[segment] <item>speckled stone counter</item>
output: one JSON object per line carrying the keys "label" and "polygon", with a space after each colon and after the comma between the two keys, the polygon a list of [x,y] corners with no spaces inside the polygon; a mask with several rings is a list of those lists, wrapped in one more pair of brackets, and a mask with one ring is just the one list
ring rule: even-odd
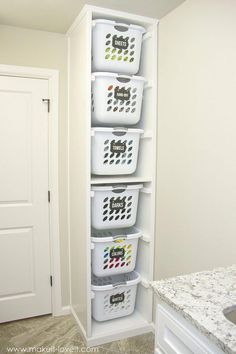
{"label": "speckled stone counter", "polygon": [[179,313],[220,348],[225,353],[236,354],[236,326],[225,318],[222,311],[226,308],[236,304],[236,265],[233,266],[195,273],[183,276],[179,276],[164,280],[151,282],[151,284],[157,296]]}

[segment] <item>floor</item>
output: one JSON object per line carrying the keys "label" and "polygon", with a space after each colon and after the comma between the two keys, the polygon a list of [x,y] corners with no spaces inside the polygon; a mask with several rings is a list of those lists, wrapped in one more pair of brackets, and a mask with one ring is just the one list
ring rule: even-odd
{"label": "floor", "polygon": [[[48,315],[39,317],[2,324],[0,324],[0,353],[5,354],[10,352],[19,352],[30,353],[34,352],[49,353],[78,353],[80,352],[106,354],[154,354],[154,337],[151,333],[135,337],[106,344],[96,347],[86,349],[85,344],[78,330],[78,328],[72,316],[53,317]],[[22,348],[24,350],[18,350]]]}

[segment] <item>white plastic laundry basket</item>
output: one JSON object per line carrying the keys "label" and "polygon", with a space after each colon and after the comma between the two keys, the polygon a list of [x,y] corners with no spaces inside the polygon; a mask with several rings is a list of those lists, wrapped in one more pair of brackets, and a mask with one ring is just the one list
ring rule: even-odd
{"label": "white plastic laundry basket", "polygon": [[95,320],[99,321],[103,321],[125,316],[132,314],[134,310],[135,306],[136,295],[137,289],[137,285],[141,280],[140,275],[136,272],[134,272],[125,274],[103,277],[100,278],[93,275],[92,278],[92,291],[94,295],[92,302],[92,315]]}
{"label": "white plastic laundry basket", "polygon": [[103,230],[101,231],[93,229],[92,232],[92,268],[93,274],[99,277],[110,275],[132,272],[135,267],[139,237],[142,235],[141,231],[134,228],[129,229]]}
{"label": "white plastic laundry basket", "polygon": [[140,57],[141,53],[142,37],[145,32],[144,28],[137,25],[117,23],[113,21],[103,19],[93,20],[92,52],[93,50],[92,63],[93,71],[103,71],[118,72],[130,74],[136,74],[139,69]]}
{"label": "white plastic laundry basket", "polygon": [[103,175],[111,175],[130,174],[134,173],[136,169],[138,156],[140,135],[144,132],[140,129],[114,128],[92,128],[91,132],[92,138],[92,155],[91,168],[92,174]]}
{"label": "white plastic laundry basket", "polygon": [[135,185],[112,185],[92,186],[91,197],[92,195],[91,206],[91,217],[92,227],[98,230],[121,228],[126,228],[131,227],[135,224],[136,220],[137,211],[139,195],[139,190],[144,186],[141,184]]}
{"label": "white plastic laundry basket", "polygon": [[144,85],[145,81],[144,77],[122,75],[111,73],[100,73],[92,73],[92,118],[93,124],[106,125],[112,125],[116,124],[127,125],[137,124],[140,119]]}

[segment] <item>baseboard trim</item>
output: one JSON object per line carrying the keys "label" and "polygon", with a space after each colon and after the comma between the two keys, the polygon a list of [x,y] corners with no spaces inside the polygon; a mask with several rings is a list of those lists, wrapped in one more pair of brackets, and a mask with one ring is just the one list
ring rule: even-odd
{"label": "baseboard trim", "polygon": [[71,314],[71,308],[68,304],[68,306],[65,306],[61,307],[60,311],[59,311],[54,315],[55,317],[67,315]]}

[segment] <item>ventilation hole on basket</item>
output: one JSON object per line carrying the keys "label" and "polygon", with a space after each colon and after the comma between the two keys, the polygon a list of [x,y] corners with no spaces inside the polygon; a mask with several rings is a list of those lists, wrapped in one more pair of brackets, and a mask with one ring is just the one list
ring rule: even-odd
{"label": "ventilation hole on basket", "polygon": [[108,33],[106,36],[107,39],[111,37],[111,33]]}
{"label": "ventilation hole on basket", "polygon": [[127,101],[126,104],[127,107],[130,103],[130,101]]}
{"label": "ventilation hole on basket", "polygon": [[109,99],[112,95],[112,92],[109,92],[107,96]]}
{"label": "ventilation hole on basket", "polygon": [[121,107],[119,110],[119,112],[122,112],[124,109],[124,107]]}
{"label": "ventilation hole on basket", "polygon": [[122,212],[122,214],[126,212],[126,209],[122,209],[121,214]]}
{"label": "ventilation hole on basket", "polygon": [[135,106],[136,105],[136,101],[134,101],[133,103],[132,101],[132,106]]}
{"label": "ventilation hole on basket", "polygon": [[130,207],[132,204],[132,202],[129,202],[127,205],[127,207]]}
{"label": "ventilation hole on basket", "polygon": [[113,54],[116,53],[116,48],[113,48],[112,51]]}
{"label": "ventilation hole on basket", "polygon": [[122,268],[125,264],[125,262],[122,262],[121,265]]}
{"label": "ventilation hole on basket", "polygon": [[109,139],[107,139],[106,141],[105,139],[104,145],[107,145],[109,143]]}
{"label": "ventilation hole on basket", "polygon": [[134,51],[131,51],[130,54],[130,56],[133,56],[134,55]]}
{"label": "ventilation hole on basket", "polygon": [[114,162],[114,160],[110,160],[110,164],[113,164]]}
{"label": "ventilation hole on basket", "polygon": [[107,102],[108,106],[109,105],[112,103],[112,99],[109,99]]}
{"label": "ventilation hole on basket", "polygon": [[110,55],[108,53],[105,57],[105,59],[109,59],[110,57]]}
{"label": "ventilation hole on basket", "polygon": [[114,210],[115,209],[111,210],[110,211],[109,213],[110,215],[113,214]]}
{"label": "ventilation hole on basket", "polygon": [[130,41],[132,44],[135,40],[135,37],[132,37]]}
{"label": "ventilation hole on basket", "polygon": [[132,146],[128,148],[128,152],[129,152],[134,148]]}
{"label": "ventilation hole on basket", "polygon": [[128,214],[127,217],[128,220],[131,216],[131,214]]}
{"label": "ventilation hole on basket", "polygon": [[122,156],[122,158],[125,158],[126,157],[126,153],[123,153]]}
{"label": "ventilation hole on basket", "polygon": [[122,49],[119,49],[118,52],[118,54],[121,54],[122,53]]}
{"label": "ventilation hole on basket", "polygon": [[110,111],[112,108],[112,106],[108,106],[107,109],[107,111]]}
{"label": "ventilation hole on basket", "polygon": [[108,210],[105,210],[103,213],[103,215],[106,215],[108,212]]}
{"label": "ventilation hole on basket", "polygon": [[127,114],[130,110],[130,107],[129,107],[127,108],[126,108],[125,112],[127,112]]}
{"label": "ventilation hole on basket", "polygon": [[119,209],[118,208],[115,212],[117,215],[119,213]]}
{"label": "ventilation hole on basket", "polygon": [[115,218],[115,220],[118,220],[119,219],[119,215],[118,214]]}
{"label": "ventilation hole on basket", "polygon": [[109,146],[105,146],[107,147],[104,147],[104,152],[106,152],[109,148]]}
{"label": "ventilation hole on basket", "polygon": [[[127,213],[130,213],[131,212],[131,208],[130,207],[127,211]],[[129,248],[129,247],[128,246],[128,248]]]}
{"label": "ventilation hole on basket", "polygon": [[132,196],[130,196],[126,199],[129,201],[132,200]]}
{"label": "ventilation hole on basket", "polygon": [[120,157],[120,153],[118,151],[116,154],[116,158],[119,158]]}
{"label": "ventilation hole on basket", "polygon": [[[111,60],[115,60],[116,59],[116,55],[113,55],[111,58]],[[131,60],[130,59],[130,61],[131,61]]]}
{"label": "ventilation hole on basket", "polygon": [[132,98],[133,100],[136,99],[137,95],[133,95]]}
{"label": "ventilation hole on basket", "polygon": [[115,268],[118,268],[120,264],[121,263],[117,263],[115,266]]}
{"label": "ventilation hole on basket", "polygon": [[127,164],[131,164],[132,160],[130,160],[132,159],[128,160]]}
{"label": "ventilation hole on basket", "polygon": [[119,158],[116,162],[116,164],[119,164],[120,163],[120,159]]}
{"label": "ventilation hole on basket", "polygon": [[108,217],[107,216],[103,218],[103,221],[106,221]]}
{"label": "ventilation hole on basket", "polygon": [[128,61],[133,62],[134,60],[134,58],[133,57]]}
{"label": "ventilation hole on basket", "polygon": [[107,164],[108,162],[108,160],[104,160],[104,162],[102,163]]}
{"label": "ventilation hole on basket", "polygon": [[110,47],[107,47],[105,51],[107,54],[110,50]]}
{"label": "ventilation hole on basket", "polygon": [[134,113],[136,110],[134,107],[131,111],[131,113]]}
{"label": "ventilation hole on basket", "polygon": [[122,60],[122,56],[118,56],[117,60],[118,58],[118,61],[120,61]]}
{"label": "ventilation hole on basket", "polygon": [[108,90],[111,91],[113,89],[113,85],[109,85],[111,86],[108,86]]}
{"label": "ventilation hole on basket", "polygon": [[110,264],[109,267],[109,269],[113,268],[114,264]]}
{"label": "ventilation hole on basket", "polygon": [[113,109],[113,112],[115,112],[119,109],[118,108],[116,105]]}
{"label": "ventilation hole on basket", "polygon": [[121,218],[122,221],[125,217],[125,215],[122,215]]}
{"label": "ventilation hole on basket", "polygon": [[130,49],[133,49],[135,45],[133,43],[130,47]]}
{"label": "ventilation hole on basket", "polygon": [[106,46],[108,46],[111,42],[109,39],[106,43]]}
{"label": "ventilation hole on basket", "polygon": [[114,216],[110,216],[109,219],[109,221],[113,220]]}
{"label": "ventilation hole on basket", "polygon": [[119,103],[121,106],[124,105],[125,102],[120,100]]}
{"label": "ventilation hole on basket", "polygon": [[131,145],[133,142],[133,140],[130,140],[128,144],[129,145]]}
{"label": "ventilation hole on basket", "polygon": [[110,156],[110,158],[113,158],[115,154],[113,153],[111,153]]}
{"label": "ventilation hole on basket", "polygon": [[108,268],[108,265],[105,265],[103,268],[104,270]]}
{"label": "ventilation hole on basket", "polygon": [[116,100],[112,103],[115,105],[119,104],[118,103],[118,100]]}
{"label": "ventilation hole on basket", "polygon": [[132,155],[132,153],[129,153],[127,157],[128,158],[130,158]]}
{"label": "ventilation hole on basket", "polygon": [[103,205],[103,209],[105,209],[109,206],[108,205],[107,203]]}
{"label": "ventilation hole on basket", "polygon": [[126,57],[128,56],[124,57],[124,59],[123,59],[125,62],[128,61],[128,57]]}
{"label": "ventilation hole on basket", "polygon": [[138,88],[135,88],[131,91],[134,93],[136,93],[137,89]]}
{"label": "ventilation hole on basket", "polygon": [[125,158],[123,161],[122,159],[122,164],[125,164],[126,162]]}
{"label": "ventilation hole on basket", "polygon": [[108,157],[108,153],[105,153],[104,156],[104,158],[107,158]]}

